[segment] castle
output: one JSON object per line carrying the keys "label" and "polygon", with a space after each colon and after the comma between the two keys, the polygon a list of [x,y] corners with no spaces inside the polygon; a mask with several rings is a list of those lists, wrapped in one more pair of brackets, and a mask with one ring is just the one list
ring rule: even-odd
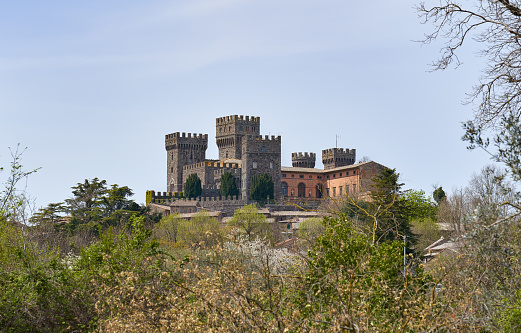
{"label": "castle", "polygon": [[167,154],[167,192],[157,194],[153,191],[147,191],[147,202],[172,202],[181,197],[187,177],[195,173],[201,180],[203,201],[220,200],[220,179],[225,172],[232,172],[240,192],[238,199],[248,203],[251,177],[255,175],[267,173],[272,177],[274,184],[274,199],[284,199],[284,201],[318,199],[339,197],[345,195],[360,195],[370,190],[372,179],[384,166],[374,162],[356,163],[356,149],[331,148],[322,151],[322,161],[325,169],[315,169],[316,154],[297,152],[292,154],[292,167],[281,167],[281,136],[260,136],[260,117],[255,117],[232,115],[216,119],[216,141],[219,151],[219,158],[215,160],[206,159],[206,150],[208,146],[208,134],[174,133],[165,135],[165,147]]}

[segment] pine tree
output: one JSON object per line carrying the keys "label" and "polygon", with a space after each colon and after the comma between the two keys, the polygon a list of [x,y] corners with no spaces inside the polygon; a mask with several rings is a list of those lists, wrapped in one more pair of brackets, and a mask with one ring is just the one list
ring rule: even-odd
{"label": "pine tree", "polygon": [[265,200],[269,198],[273,198],[274,194],[274,184],[271,175],[267,173],[255,175],[251,177],[250,191],[250,195],[253,200]]}
{"label": "pine tree", "polygon": [[202,191],[201,182],[200,178],[195,174],[191,174],[188,178],[185,183],[184,190],[184,196],[187,198],[195,198],[201,196]]}
{"label": "pine tree", "polygon": [[234,196],[238,196],[239,192],[236,182],[235,178],[231,172],[225,172],[221,177],[221,189],[220,189],[222,198],[223,197]]}

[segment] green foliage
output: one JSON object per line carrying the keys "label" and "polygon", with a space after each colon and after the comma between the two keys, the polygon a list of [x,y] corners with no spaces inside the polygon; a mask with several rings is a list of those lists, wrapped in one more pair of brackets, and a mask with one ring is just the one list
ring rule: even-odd
{"label": "green foliage", "polygon": [[228,225],[237,228],[242,232],[246,234],[249,241],[252,241],[259,237],[268,239],[272,241],[273,239],[273,234],[270,226],[266,218],[263,214],[259,213],[257,207],[253,204],[251,204],[240,208],[236,210],[232,219],[228,223]]}
{"label": "green foliage", "polygon": [[170,215],[163,216],[159,222],[154,226],[153,231],[153,236],[160,241],[161,244],[170,244],[168,243],[175,244],[178,240],[178,231],[179,223],[181,222],[181,218],[176,214],[168,214]]}
{"label": "green foliage", "polygon": [[444,191],[441,186],[440,186],[433,191],[433,198],[436,202],[439,205],[442,201],[446,199],[446,195]]}
{"label": "green foliage", "polygon": [[426,196],[425,192],[422,190],[408,190],[401,196],[399,200],[403,201],[404,206],[408,207],[408,217],[410,221],[415,220],[423,221],[429,219],[435,219],[437,209],[436,205],[432,202],[430,198]]}
{"label": "green foliage", "polygon": [[[22,155],[26,149],[20,151],[20,147],[19,143],[15,151],[10,148],[10,150],[12,159],[10,165],[9,174],[0,192],[0,219],[6,219],[11,221],[22,222],[25,216],[27,201],[25,191],[19,191],[17,188],[18,183],[39,170],[40,169],[29,170],[25,170],[21,163]],[[0,167],[0,173],[4,171],[3,167]]]}
{"label": "green foliage", "polygon": [[324,233],[326,229],[326,227],[323,222],[323,218],[308,218],[301,222],[298,229],[298,237],[310,241],[314,240]]}
{"label": "green foliage", "polygon": [[250,195],[253,200],[260,201],[265,200],[269,198],[273,199],[274,195],[274,184],[271,175],[267,173],[262,173],[264,174],[253,175],[251,179],[250,190]]}
{"label": "green foliage", "polygon": [[403,194],[401,188],[404,184],[398,182],[399,176],[395,169],[385,168],[373,179],[373,187],[370,194],[372,200],[371,204],[374,212],[373,219],[375,221],[374,228],[375,237],[379,241],[384,240],[388,241],[401,240],[405,235],[410,241],[413,240],[413,235],[410,229],[410,220],[416,213],[411,211],[411,202],[400,198]]}
{"label": "green foliage", "polygon": [[503,309],[500,314],[499,323],[504,332],[511,333],[519,332],[521,329],[521,292],[519,289],[516,293],[516,297],[513,301],[513,304],[508,304],[508,302],[505,302]]}
{"label": "green foliage", "polygon": [[232,173],[231,172],[227,172],[222,175],[220,180],[221,186],[221,196],[227,198],[225,197],[232,196],[237,196],[239,195],[239,191],[237,187],[236,180]]}
{"label": "green foliage", "polygon": [[[315,318],[320,312],[323,325],[317,323],[317,327],[324,329],[340,319],[346,331],[357,331],[363,323],[366,330],[387,331],[401,331],[406,327],[415,325],[413,312],[419,312],[426,299],[425,287],[430,278],[424,275],[421,269],[414,270],[407,266],[407,280],[403,276],[403,242],[396,241],[372,245],[371,235],[360,233],[341,218],[327,220],[328,229],[317,240],[313,248],[309,253],[310,263],[305,279],[304,299],[302,301],[302,306],[307,318]],[[362,318],[370,319],[365,324]],[[330,311],[337,306],[338,311]]]}
{"label": "green foliage", "polygon": [[184,190],[184,197],[189,198],[195,198],[200,196],[202,192],[201,181],[197,175],[198,174],[191,174],[187,179],[185,183]]}
{"label": "green foliage", "polygon": [[194,248],[209,247],[213,246],[221,241],[222,236],[219,223],[215,218],[209,216],[204,212],[199,212],[191,217],[190,219],[183,219],[179,220],[177,228],[177,240],[185,245],[185,246]]}

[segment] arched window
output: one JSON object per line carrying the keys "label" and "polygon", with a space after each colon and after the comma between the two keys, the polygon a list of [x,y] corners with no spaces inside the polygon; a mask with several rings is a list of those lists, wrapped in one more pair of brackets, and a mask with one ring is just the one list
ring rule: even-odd
{"label": "arched window", "polygon": [[281,185],[281,190],[282,196],[287,196],[288,194],[288,184],[286,182],[282,182]]}
{"label": "arched window", "polygon": [[298,197],[305,197],[305,193],[306,187],[304,183],[299,183],[297,187],[298,189]]}

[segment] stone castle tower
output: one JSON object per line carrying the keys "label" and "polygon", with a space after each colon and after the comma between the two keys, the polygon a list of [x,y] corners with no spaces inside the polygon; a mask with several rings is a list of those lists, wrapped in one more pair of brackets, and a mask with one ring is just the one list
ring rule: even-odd
{"label": "stone castle tower", "polygon": [[271,136],[270,139],[267,135],[263,137],[259,135],[248,135],[243,137],[241,153],[242,175],[242,188],[241,190],[243,198],[249,197],[249,192],[252,175],[267,173],[271,175],[274,185],[274,198],[280,197],[281,193],[281,172],[281,136]]}
{"label": "stone castle tower", "polygon": [[267,173],[271,175],[274,183],[274,198],[280,197],[281,187],[281,137],[259,135],[260,129],[260,117],[255,117],[232,115],[216,119],[216,140],[219,151],[219,160],[206,160],[206,151],[208,144],[208,134],[176,133],[165,135],[165,146],[167,153],[167,192],[182,192],[184,188],[184,182],[189,175],[195,172],[202,181],[204,195],[214,196],[219,194],[220,176],[225,172],[231,172],[235,175],[242,197],[248,199],[251,180],[252,175]]}
{"label": "stone castle tower", "polygon": [[234,159],[240,160],[242,155],[242,146],[243,138],[248,135],[260,135],[260,117],[254,117],[233,115],[233,116],[220,117],[216,119],[216,140],[219,151],[219,160]]}
{"label": "stone castle tower", "polygon": [[316,154],[311,152],[312,153],[304,152],[306,153],[298,152],[294,152],[296,153],[292,153],[292,166],[294,167],[307,168],[315,168]]}
{"label": "stone castle tower", "polygon": [[354,164],[356,159],[356,149],[352,149],[334,148],[322,150],[322,161],[324,165],[324,169],[326,170],[335,168]]}
{"label": "stone castle tower", "polygon": [[208,134],[204,134],[180,133],[178,132],[165,135],[165,148],[167,152],[167,191],[172,192],[179,192],[183,191],[183,167],[187,165],[203,162],[206,156],[206,151],[208,143]]}

